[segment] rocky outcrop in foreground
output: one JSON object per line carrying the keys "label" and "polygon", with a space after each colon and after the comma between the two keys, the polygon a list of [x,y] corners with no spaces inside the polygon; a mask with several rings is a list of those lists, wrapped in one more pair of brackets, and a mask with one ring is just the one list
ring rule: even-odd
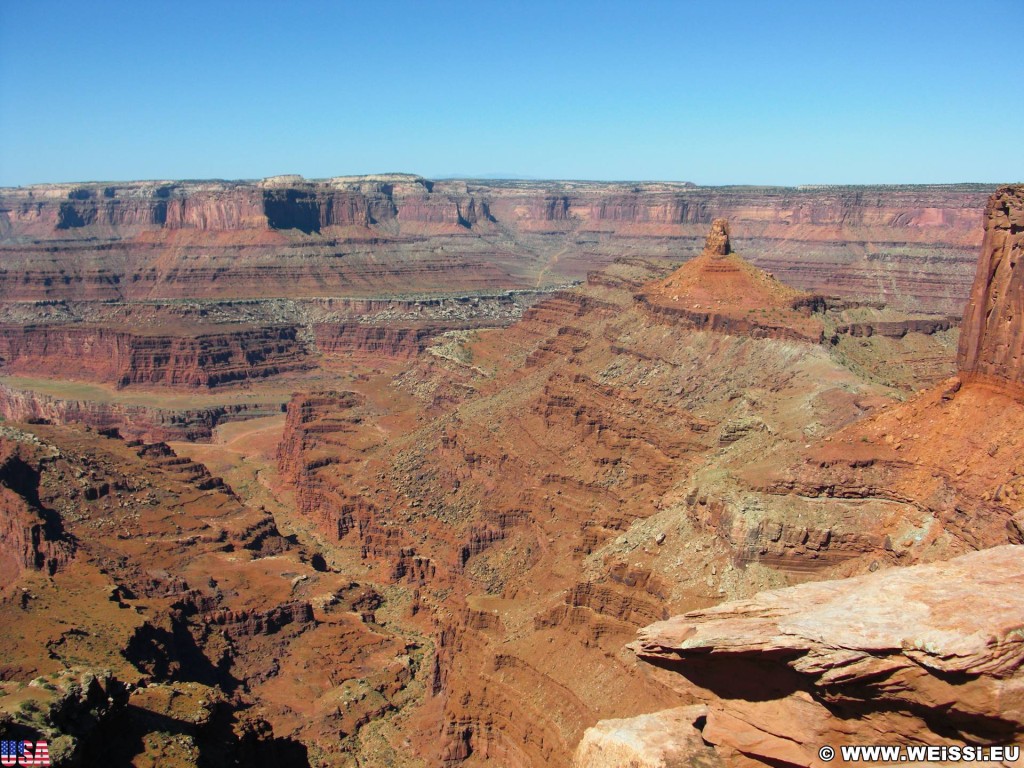
{"label": "rocky outcrop in foreground", "polygon": [[[865,744],[1008,744],[1024,740],[1024,598],[1018,586],[1024,578],[1024,547],[1002,546],[931,565],[889,570],[851,579],[813,583],[759,594],[752,598],[689,613],[647,626],[630,648],[644,661],[679,674],[683,694],[702,705],[624,720],[603,722],[587,731],[576,754],[577,766],[634,765],[821,765],[818,747]],[[650,719],[681,719],[676,738],[650,736]],[[701,739],[691,738],[696,727]]]}

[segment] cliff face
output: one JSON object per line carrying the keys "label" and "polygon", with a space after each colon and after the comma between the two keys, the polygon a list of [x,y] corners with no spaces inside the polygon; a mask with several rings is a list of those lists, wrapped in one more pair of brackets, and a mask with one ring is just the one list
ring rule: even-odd
{"label": "cliff face", "polygon": [[463,324],[409,325],[398,323],[390,325],[373,325],[361,323],[341,323],[337,324],[318,324],[314,330],[317,347],[325,355],[332,355],[367,357],[373,359],[410,359],[422,352],[435,337],[445,332],[467,327]]}
{"label": "cliff face", "polygon": [[602,229],[611,224],[664,226],[705,225],[726,212],[747,212],[735,218],[762,226],[834,227],[841,226],[888,227],[912,231],[933,228],[962,230],[976,221],[979,189],[972,186],[771,188],[743,187],[703,188],[684,183],[656,183],[431,181],[406,174],[382,177],[354,177],[312,181],[293,176],[254,182],[139,182],[32,186],[0,191],[5,235],[33,234],[54,239],[54,230],[132,227],[212,230],[297,229],[308,233],[331,227],[379,225],[396,220],[426,224],[448,224],[469,228],[489,222],[551,224],[573,220],[587,222],[585,229]]}
{"label": "cliff face", "polygon": [[[768,517],[747,535],[739,560],[781,569],[812,565],[832,554],[852,558],[838,571],[853,574],[857,559],[872,558],[869,575],[764,592],[747,599],[687,613],[645,628],[631,648],[641,660],[673,673],[682,706],[639,718],[607,721],[587,731],[575,756],[578,766],[692,764],[825,766],[819,747],[879,743],[878,734],[889,734],[891,744],[963,746],[1019,743],[1024,735],[1019,593],[1024,517],[1020,504],[1024,481],[1018,459],[1024,440],[1024,405],[1021,401],[1024,292],[1020,262],[1024,212],[1024,187],[1007,187],[990,197],[976,278],[964,319],[959,351],[960,376],[904,402],[880,410],[794,452],[801,458],[786,469],[788,451],[746,463],[737,472]],[[842,500],[855,500],[862,519],[854,537],[836,537],[835,523],[853,509]],[[832,521],[827,530],[794,523],[793,510],[809,499],[815,504],[815,522]],[[895,338],[905,329],[885,324],[874,329]],[[844,331],[866,337],[871,326],[850,325]],[[668,738],[651,724],[670,724],[675,735]],[[718,515],[728,503],[707,501]]]}
{"label": "cliff face", "polygon": [[[0,633],[0,721],[9,732],[50,740],[55,765],[90,764],[91,757],[69,754],[103,714],[54,699],[68,669],[105,670],[125,683],[119,719],[102,723],[118,731],[117,758],[103,741],[106,758],[118,764],[183,765],[236,763],[308,766],[307,744],[338,752],[340,741],[370,720],[403,707],[416,692],[407,690],[423,654],[414,644],[371,621],[380,597],[348,576],[310,563],[310,554],[279,533],[269,511],[245,504],[203,465],[178,455],[165,444],[126,442],[79,428],[31,425],[22,430],[0,426],[0,583],[6,596],[0,603],[0,622],[19,631]],[[341,705],[339,690],[360,691]],[[18,708],[27,695],[39,708]],[[260,717],[251,717],[254,702],[259,701]],[[99,703],[111,702],[101,689]]]}
{"label": "cliff face", "polygon": [[958,355],[959,367],[965,379],[987,381],[1024,394],[1024,186],[1002,188],[990,198],[985,214],[985,234],[975,279],[964,315]]}
{"label": "cliff face", "polygon": [[6,438],[6,434],[0,441],[0,588],[5,587],[15,580],[24,570],[42,570],[52,575],[71,559],[74,549],[72,543],[64,534],[59,518],[52,510],[44,508],[39,501],[39,471],[20,456],[17,443]]}
{"label": "cliff face", "polygon": [[[114,328],[84,326],[41,325],[37,326],[8,326],[0,328],[0,356],[6,373],[59,376],[73,373],[76,378],[115,384],[120,387],[136,384],[194,387],[211,387],[230,382],[257,378],[310,367],[305,348],[297,337],[296,328],[287,326],[243,329],[230,328],[217,332],[212,330],[182,335],[140,335]],[[76,361],[73,371],[68,367],[71,360]]]}
{"label": "cliff face", "polygon": [[102,430],[116,429],[123,437],[151,441],[181,440],[204,441],[211,439],[215,427],[226,422],[274,415],[281,412],[282,406],[275,402],[225,404],[191,409],[165,409],[159,407],[112,402],[60,398],[29,390],[23,390],[0,383],[0,415],[9,421],[36,422],[57,424],[80,423]]}
{"label": "cliff face", "polygon": [[[1016,456],[1024,445],[1024,292],[1021,247],[1024,222],[1024,187],[1007,187],[991,197],[972,296],[967,306],[959,344],[959,379],[948,380],[906,402],[863,419],[830,436],[827,441],[810,443],[793,458],[777,458],[742,470],[753,485],[777,498],[797,496],[819,500],[845,498],[913,505],[930,517],[926,531],[908,534],[876,514],[872,527],[876,535],[891,537],[902,559],[945,558],[968,550],[1024,541],[1024,516],[1017,498],[1024,485]],[[845,330],[854,334],[862,331],[854,324]]]}
{"label": "cliff face", "polygon": [[678,257],[698,253],[711,220],[729,217],[739,249],[756,255],[755,263],[800,289],[885,300],[918,310],[958,312],[966,298],[986,190],[979,186],[824,188],[701,188],[686,184],[614,184],[571,182],[434,182],[410,175],[307,181],[291,176],[257,182],[150,182],[42,186],[0,190],[0,298],[11,300],[127,300],[158,297],[316,296],[522,288],[577,279],[624,253]]}
{"label": "cliff face", "polygon": [[[416,752],[441,765],[488,759],[503,765],[565,765],[585,726],[598,720],[672,705],[669,690],[640,676],[619,654],[636,627],[690,607],[716,602],[742,580],[738,552],[752,533],[801,550],[804,578],[826,574],[855,558],[865,570],[883,543],[861,532],[865,522],[853,509],[826,521],[807,515],[775,536],[752,509],[689,493],[701,466],[748,452],[760,456],[773,441],[804,440],[803,424],[826,430],[872,407],[870,393],[831,361],[822,345],[766,336],[751,324],[746,333],[707,332],[656,320],[634,297],[638,291],[656,293],[672,263],[621,262],[585,285],[536,302],[513,327],[452,342],[452,355],[421,355],[389,386],[349,384],[359,392],[297,393],[289,404],[277,462],[282,475],[294,488],[296,510],[340,550],[364,563],[368,578],[416,592],[411,612],[434,641],[432,682],[413,741]],[[711,256],[728,268],[696,275],[709,293],[734,291],[744,319],[748,310],[792,310],[794,293],[728,256]],[[345,333],[337,343],[344,352],[374,340]],[[398,337],[379,340],[398,353]]]}

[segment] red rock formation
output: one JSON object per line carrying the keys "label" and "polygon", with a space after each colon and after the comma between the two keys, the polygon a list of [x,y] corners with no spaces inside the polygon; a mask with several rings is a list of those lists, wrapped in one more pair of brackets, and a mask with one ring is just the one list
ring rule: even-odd
{"label": "red rock formation", "polygon": [[662,281],[647,286],[636,296],[640,305],[653,314],[685,326],[757,337],[790,338],[818,343],[824,338],[822,320],[811,317],[811,309],[824,302],[784,285],[731,252],[727,220],[716,219],[708,235],[705,248],[701,255],[683,265]]}
{"label": "red rock formation", "polygon": [[225,634],[236,639],[272,634],[291,624],[311,626],[315,620],[312,606],[306,601],[296,601],[278,605],[266,611],[253,610],[245,611],[235,611],[223,609],[206,614],[202,619],[205,624],[221,627]]}
{"label": "red rock formation", "polygon": [[[931,566],[777,592],[656,625],[637,648],[655,663],[684,673],[692,683],[685,695],[710,704],[658,714],[684,721],[680,740],[649,738],[649,718],[608,722],[588,732],[578,752],[579,765],[650,764],[669,758],[685,763],[822,765],[815,751],[823,744],[879,744],[878,733],[898,736],[897,743],[954,744],[1021,743],[1024,724],[1013,690],[1021,676],[1019,638],[1004,620],[1014,609],[1018,548],[999,545],[1024,541],[1019,499],[1024,487],[1017,455],[1024,424],[1013,345],[1021,336],[1015,266],[1020,245],[1012,223],[1021,206],[1019,189],[1010,187],[992,197],[984,245],[960,346],[962,377],[878,412],[804,448],[802,461],[787,471],[779,455],[741,467],[739,474],[772,494],[755,502],[770,514],[746,530],[746,544],[738,559],[792,572],[831,566],[840,574],[944,558],[976,548],[983,551]],[[869,320],[838,327],[840,332],[868,337],[874,330],[890,338],[943,330],[941,323]],[[736,522],[719,502],[720,535],[737,543]],[[601,761],[612,754],[620,763]]]}
{"label": "red rock formation", "polygon": [[903,338],[909,333],[932,334],[959,326],[959,318],[948,317],[944,318],[913,319],[894,321],[871,321],[843,324],[836,326],[836,333],[847,334],[854,337],[870,337],[874,335],[879,335],[891,338]]}
{"label": "red rock formation", "polygon": [[[246,271],[249,289],[268,278],[243,242],[292,259],[287,290],[331,292],[344,283],[309,280],[311,264],[336,277],[348,265],[366,297],[403,275],[458,282],[465,273],[443,271],[452,254],[512,242],[535,248],[506,273],[532,285],[542,264],[571,271],[627,244],[649,243],[596,279],[538,303],[513,327],[451,342],[457,353],[417,357],[388,385],[355,377],[344,385],[360,391],[297,393],[289,405],[277,461],[288,488],[269,490],[285,504],[295,496],[295,534],[324,553],[315,569],[257,505],[248,508],[202,465],[161,445],[134,446],[70,428],[34,426],[62,455],[41,465],[48,503],[61,504],[72,534],[83,542],[74,579],[57,570],[60,599],[21,609],[0,600],[0,620],[31,626],[56,658],[29,662],[28,643],[0,632],[1,672],[30,680],[38,665],[84,654],[159,680],[205,675],[236,692],[235,706],[257,705],[275,731],[309,746],[311,762],[333,760],[339,750],[366,750],[364,762],[413,759],[432,764],[564,765],[586,727],[601,719],[671,706],[676,699],[664,682],[642,676],[621,646],[641,624],[753,590],[756,578],[774,584],[900,560],[878,532],[892,520],[851,506],[837,515],[822,497],[793,499],[738,480],[742,466],[778,447],[801,446],[874,409],[881,397],[817,345],[783,336],[813,314],[807,301],[779,302],[786,290],[726,254],[702,276],[746,300],[752,284],[767,308],[792,312],[774,325],[727,314],[730,336],[657,317],[632,295],[649,292],[670,267],[641,255],[670,243],[699,246],[711,215],[690,205],[688,188],[631,191],[586,185],[560,193],[377,180],[313,185],[280,179],[267,183],[277,228],[148,231],[162,257],[149,288],[174,271],[175,287],[217,291],[221,264],[192,269],[207,257],[231,262],[230,280]],[[337,317],[317,316],[326,325],[415,328],[416,301],[337,299]],[[329,187],[368,197],[374,184],[391,184],[397,213],[367,226],[352,224],[371,208],[347,202],[343,219],[323,219]],[[412,336],[351,337],[348,329],[338,345],[380,345],[386,353],[420,341]],[[654,719],[699,740],[701,711]],[[803,233],[837,237],[833,212],[819,211]],[[905,497],[894,517],[919,524],[925,513]],[[85,615],[89,636],[59,632]],[[122,586],[100,602],[86,586]],[[385,316],[370,323],[346,313],[366,308]],[[246,492],[265,499],[268,470]],[[67,237],[90,236],[91,224],[60,230]],[[252,471],[249,455],[236,471]]]}
{"label": "red rock formation", "polygon": [[[635,713],[666,692],[657,684],[639,679],[616,652],[639,624],[667,615],[674,604],[708,604],[721,588],[708,571],[742,562],[724,543],[736,538],[743,549],[745,520],[723,514],[706,525],[680,506],[678,493],[723,441],[738,453],[746,441],[771,438],[778,424],[748,431],[732,416],[742,392],[757,391],[767,412],[794,401],[808,404],[801,416],[830,426],[861,412],[849,392],[817,398],[839,385],[857,391],[853,376],[825,363],[828,354],[818,345],[709,333],[657,323],[633,300],[634,282],[649,283],[651,266],[622,264],[614,279],[559,293],[532,306],[514,326],[466,342],[473,367],[431,356],[397,378],[394,389],[365,388],[366,393],[309,393],[292,398],[279,451],[279,467],[294,489],[297,507],[329,540],[383,583],[416,591],[409,614],[435,640],[431,694],[416,717],[414,748],[444,764],[487,759],[506,764],[563,764],[586,725],[623,705]],[[823,569],[839,566],[859,540],[806,525],[779,533],[777,540],[822,552]],[[714,563],[686,549],[677,531],[682,526],[701,546],[716,547]],[[670,539],[645,530],[646,521],[661,514]],[[578,663],[566,666],[554,648],[565,648]]]}
{"label": "red rock formation", "polygon": [[[195,387],[212,387],[229,382],[259,378],[284,372],[307,369],[312,365],[294,327],[198,329],[181,335],[143,335],[108,327],[61,325],[7,326],[0,329],[0,355],[7,373],[59,376],[71,374],[77,378],[115,384],[120,387],[136,384]],[[75,360],[75,369],[69,369],[69,360]]]}
{"label": "red rock formation", "polygon": [[968,381],[985,381],[1024,396],[1024,323],[1021,318],[1024,313],[1024,186],[1003,188],[993,195],[986,210],[984,242],[975,280],[964,316],[958,358],[962,378]]}
{"label": "red rock formation", "polygon": [[720,218],[714,220],[705,242],[704,252],[716,256],[725,256],[731,253],[728,222],[726,219]]}
{"label": "red rock formation", "polygon": [[700,188],[684,184],[623,185],[592,183],[432,182],[409,175],[308,181],[289,176],[254,184],[235,182],[144,182],[124,184],[48,185],[0,191],[0,296],[9,300],[127,300],[182,296],[219,298],[348,295],[528,287],[579,278],[629,249],[644,256],[695,253],[714,217],[728,217],[745,250],[787,283],[806,289],[889,301],[918,310],[957,312],[967,293],[979,218],[987,190],[976,186],[866,188]]}
{"label": "red rock formation", "polygon": [[[1010,187],[992,195],[972,298],[967,307],[959,352],[960,376],[895,407],[889,408],[851,425],[823,441],[807,445],[795,462],[779,457],[740,470],[754,487],[774,495],[821,499],[860,499],[877,507],[876,522],[861,546],[874,542],[874,553],[865,548],[863,560],[913,562],[947,557],[973,549],[1024,542],[1024,517],[1016,502],[1023,472],[1015,458],[1024,428],[1024,406],[1021,402],[1023,363],[1014,349],[1024,340],[1024,314],[1018,310],[1022,300],[1021,271],[1017,266],[1021,243],[1018,221],[1024,210],[1022,188]],[[884,510],[887,504],[928,514],[921,531],[904,516]],[[777,547],[759,546],[766,554]]]}
{"label": "red rock formation", "polygon": [[[372,593],[343,575],[309,565],[308,554],[280,535],[266,509],[246,505],[202,466],[164,446],[127,443],[78,428],[31,425],[21,431],[5,425],[2,451],[13,445],[28,471],[0,460],[0,569],[6,589],[0,603],[0,622],[19,631],[0,633],[1,719],[10,727],[27,725],[8,704],[11,690],[41,676],[58,674],[71,663],[93,669],[109,669],[139,694],[116,724],[120,734],[129,730],[135,735],[118,743],[126,764],[143,752],[142,762],[166,764],[170,753],[148,755],[154,745],[184,743],[191,758],[181,764],[223,759],[243,736],[253,750],[284,750],[269,759],[288,765],[307,764],[310,751],[334,754],[353,746],[338,741],[372,720],[406,705],[423,650],[382,628],[364,623],[376,604]],[[45,576],[36,572],[37,561],[25,565],[11,588],[8,556],[17,541],[35,546],[47,558],[62,541],[46,536],[13,536],[27,506],[55,519],[77,545]],[[53,707],[45,735],[61,745],[85,733],[72,714]],[[191,739],[191,727],[208,719],[223,723],[210,726],[209,741]],[[258,699],[262,720],[253,725],[246,713]],[[20,509],[8,504],[8,494],[24,500]],[[254,731],[231,735],[246,722]]]}
{"label": "red rock formation", "polygon": [[17,442],[7,439],[0,439],[0,588],[8,586],[26,569],[43,571],[51,575],[70,561],[74,549],[72,543],[64,535],[59,519],[52,511],[44,508],[39,499],[39,472],[20,456]]}
{"label": "red rock formation", "polygon": [[574,755],[573,768],[671,768],[675,766],[694,766],[698,768],[717,768],[725,763],[705,742],[697,725],[706,722],[708,711],[702,704],[659,711],[631,718],[603,720],[587,729]]}
{"label": "red rock formation", "polygon": [[59,424],[80,423],[102,430],[117,429],[125,439],[143,439],[147,441],[183,440],[199,442],[210,440],[214,428],[223,423],[278,414],[283,410],[282,405],[276,402],[219,404],[203,408],[187,409],[174,409],[123,403],[59,398],[36,391],[0,384],[0,415],[8,420]]}
{"label": "red rock formation", "polygon": [[427,348],[433,338],[445,332],[467,327],[466,323],[454,323],[450,325],[374,325],[353,322],[336,324],[317,324],[314,328],[316,344],[321,353],[328,355],[340,355],[366,357],[377,359],[406,359],[414,357]]}
{"label": "red rock formation", "polygon": [[[1018,704],[1024,658],[1019,626],[1024,604],[1016,585],[1024,576],[1024,562],[1017,546],[979,552],[934,565],[891,570],[857,578],[796,586],[686,614],[646,627],[630,647],[643,660],[680,675],[679,692],[704,705],[600,724],[585,735],[577,753],[577,765],[593,768],[622,764],[659,765],[649,756],[672,754],[683,764],[774,765],[822,766],[819,747],[886,743],[904,745],[1006,745],[1024,740],[1024,717]],[[669,718],[685,715],[686,723],[677,733],[650,733],[649,721]]]}

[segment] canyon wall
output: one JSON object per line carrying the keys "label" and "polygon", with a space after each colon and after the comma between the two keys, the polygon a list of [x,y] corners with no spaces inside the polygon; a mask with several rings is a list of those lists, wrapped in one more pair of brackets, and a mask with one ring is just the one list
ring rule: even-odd
{"label": "canyon wall", "polygon": [[287,326],[254,328],[232,326],[219,329],[184,331],[177,335],[171,333],[144,335],[116,328],[50,324],[52,325],[0,326],[0,359],[5,373],[67,377],[114,384],[119,387],[138,384],[191,387],[212,387],[230,382],[254,379],[310,367],[306,349],[298,338],[296,328]]}
{"label": "canyon wall", "polygon": [[42,570],[52,575],[70,560],[74,551],[74,545],[64,537],[60,519],[52,511],[38,505],[39,474],[19,453],[19,445],[11,437],[20,434],[5,430],[0,436],[0,588],[6,587],[25,570]]}
{"label": "canyon wall", "polygon": [[[826,519],[794,514],[777,534],[749,491],[722,487],[743,457],[762,458],[775,444],[806,444],[810,430],[829,432],[888,401],[833,360],[818,337],[797,333],[809,319],[804,296],[726,255],[728,270],[704,271],[699,262],[622,260],[585,284],[538,301],[513,326],[452,341],[452,356],[420,355],[386,387],[351,383],[358,391],[297,392],[290,401],[277,457],[281,475],[294,490],[296,509],[336,550],[359,562],[370,579],[410,594],[407,616],[432,642],[431,683],[414,723],[413,749],[430,764],[565,765],[586,727],[605,717],[638,714],[673,702],[671,688],[640,675],[620,649],[644,623],[754,589],[754,583],[826,577],[842,567],[866,569],[885,552],[885,536],[864,530],[868,516],[851,513]],[[767,335],[752,324],[696,329],[684,318],[655,314],[636,298],[707,300],[678,287],[693,272],[694,282],[715,295],[735,294],[736,302],[716,308],[723,316],[745,318],[759,312],[776,332]],[[759,537],[800,554],[751,560],[749,579],[742,551]]]}
{"label": "canyon wall", "polygon": [[81,299],[130,300],[185,296],[214,299],[275,296],[372,295],[418,292],[456,293],[498,288],[525,288],[574,280],[624,254],[685,257],[699,252],[708,224],[718,216],[730,219],[736,249],[796,288],[844,296],[885,300],[920,312],[959,313],[968,291],[987,188],[977,185],[897,187],[707,188],[681,183],[431,181],[406,174],[308,181],[293,176],[254,182],[141,182],[39,186],[0,190],[0,299],[33,301]]}
{"label": "canyon wall", "polygon": [[322,354],[333,356],[339,355],[364,357],[374,359],[411,359],[424,350],[436,336],[449,331],[463,329],[472,326],[458,323],[449,324],[409,325],[397,323],[386,325],[359,323],[340,323],[336,324],[319,324],[314,327],[316,344]]}
{"label": "canyon wall", "polygon": [[23,389],[0,383],[0,416],[10,421],[60,424],[79,423],[101,430],[117,430],[124,438],[141,439],[149,441],[205,441],[211,439],[215,427],[226,422],[275,415],[283,410],[282,404],[275,402],[256,402],[232,403],[203,407],[174,409],[118,402],[54,397],[41,392]]}

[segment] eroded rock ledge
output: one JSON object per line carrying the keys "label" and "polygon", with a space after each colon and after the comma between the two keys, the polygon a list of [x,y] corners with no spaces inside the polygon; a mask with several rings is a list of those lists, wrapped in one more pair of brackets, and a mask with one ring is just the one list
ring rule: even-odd
{"label": "eroded rock ledge", "polygon": [[[822,765],[817,749],[823,744],[1007,744],[1024,739],[1024,593],[1018,588],[1024,578],[1024,547],[1002,546],[930,565],[890,570],[845,580],[799,585],[675,617],[646,627],[629,647],[644,661],[679,674],[679,689],[695,706],[619,721],[605,721],[587,731],[577,751],[576,766],[725,764]],[[650,718],[677,719],[686,714],[677,739],[649,739]],[[700,739],[692,738],[691,727],[700,731]]]}

